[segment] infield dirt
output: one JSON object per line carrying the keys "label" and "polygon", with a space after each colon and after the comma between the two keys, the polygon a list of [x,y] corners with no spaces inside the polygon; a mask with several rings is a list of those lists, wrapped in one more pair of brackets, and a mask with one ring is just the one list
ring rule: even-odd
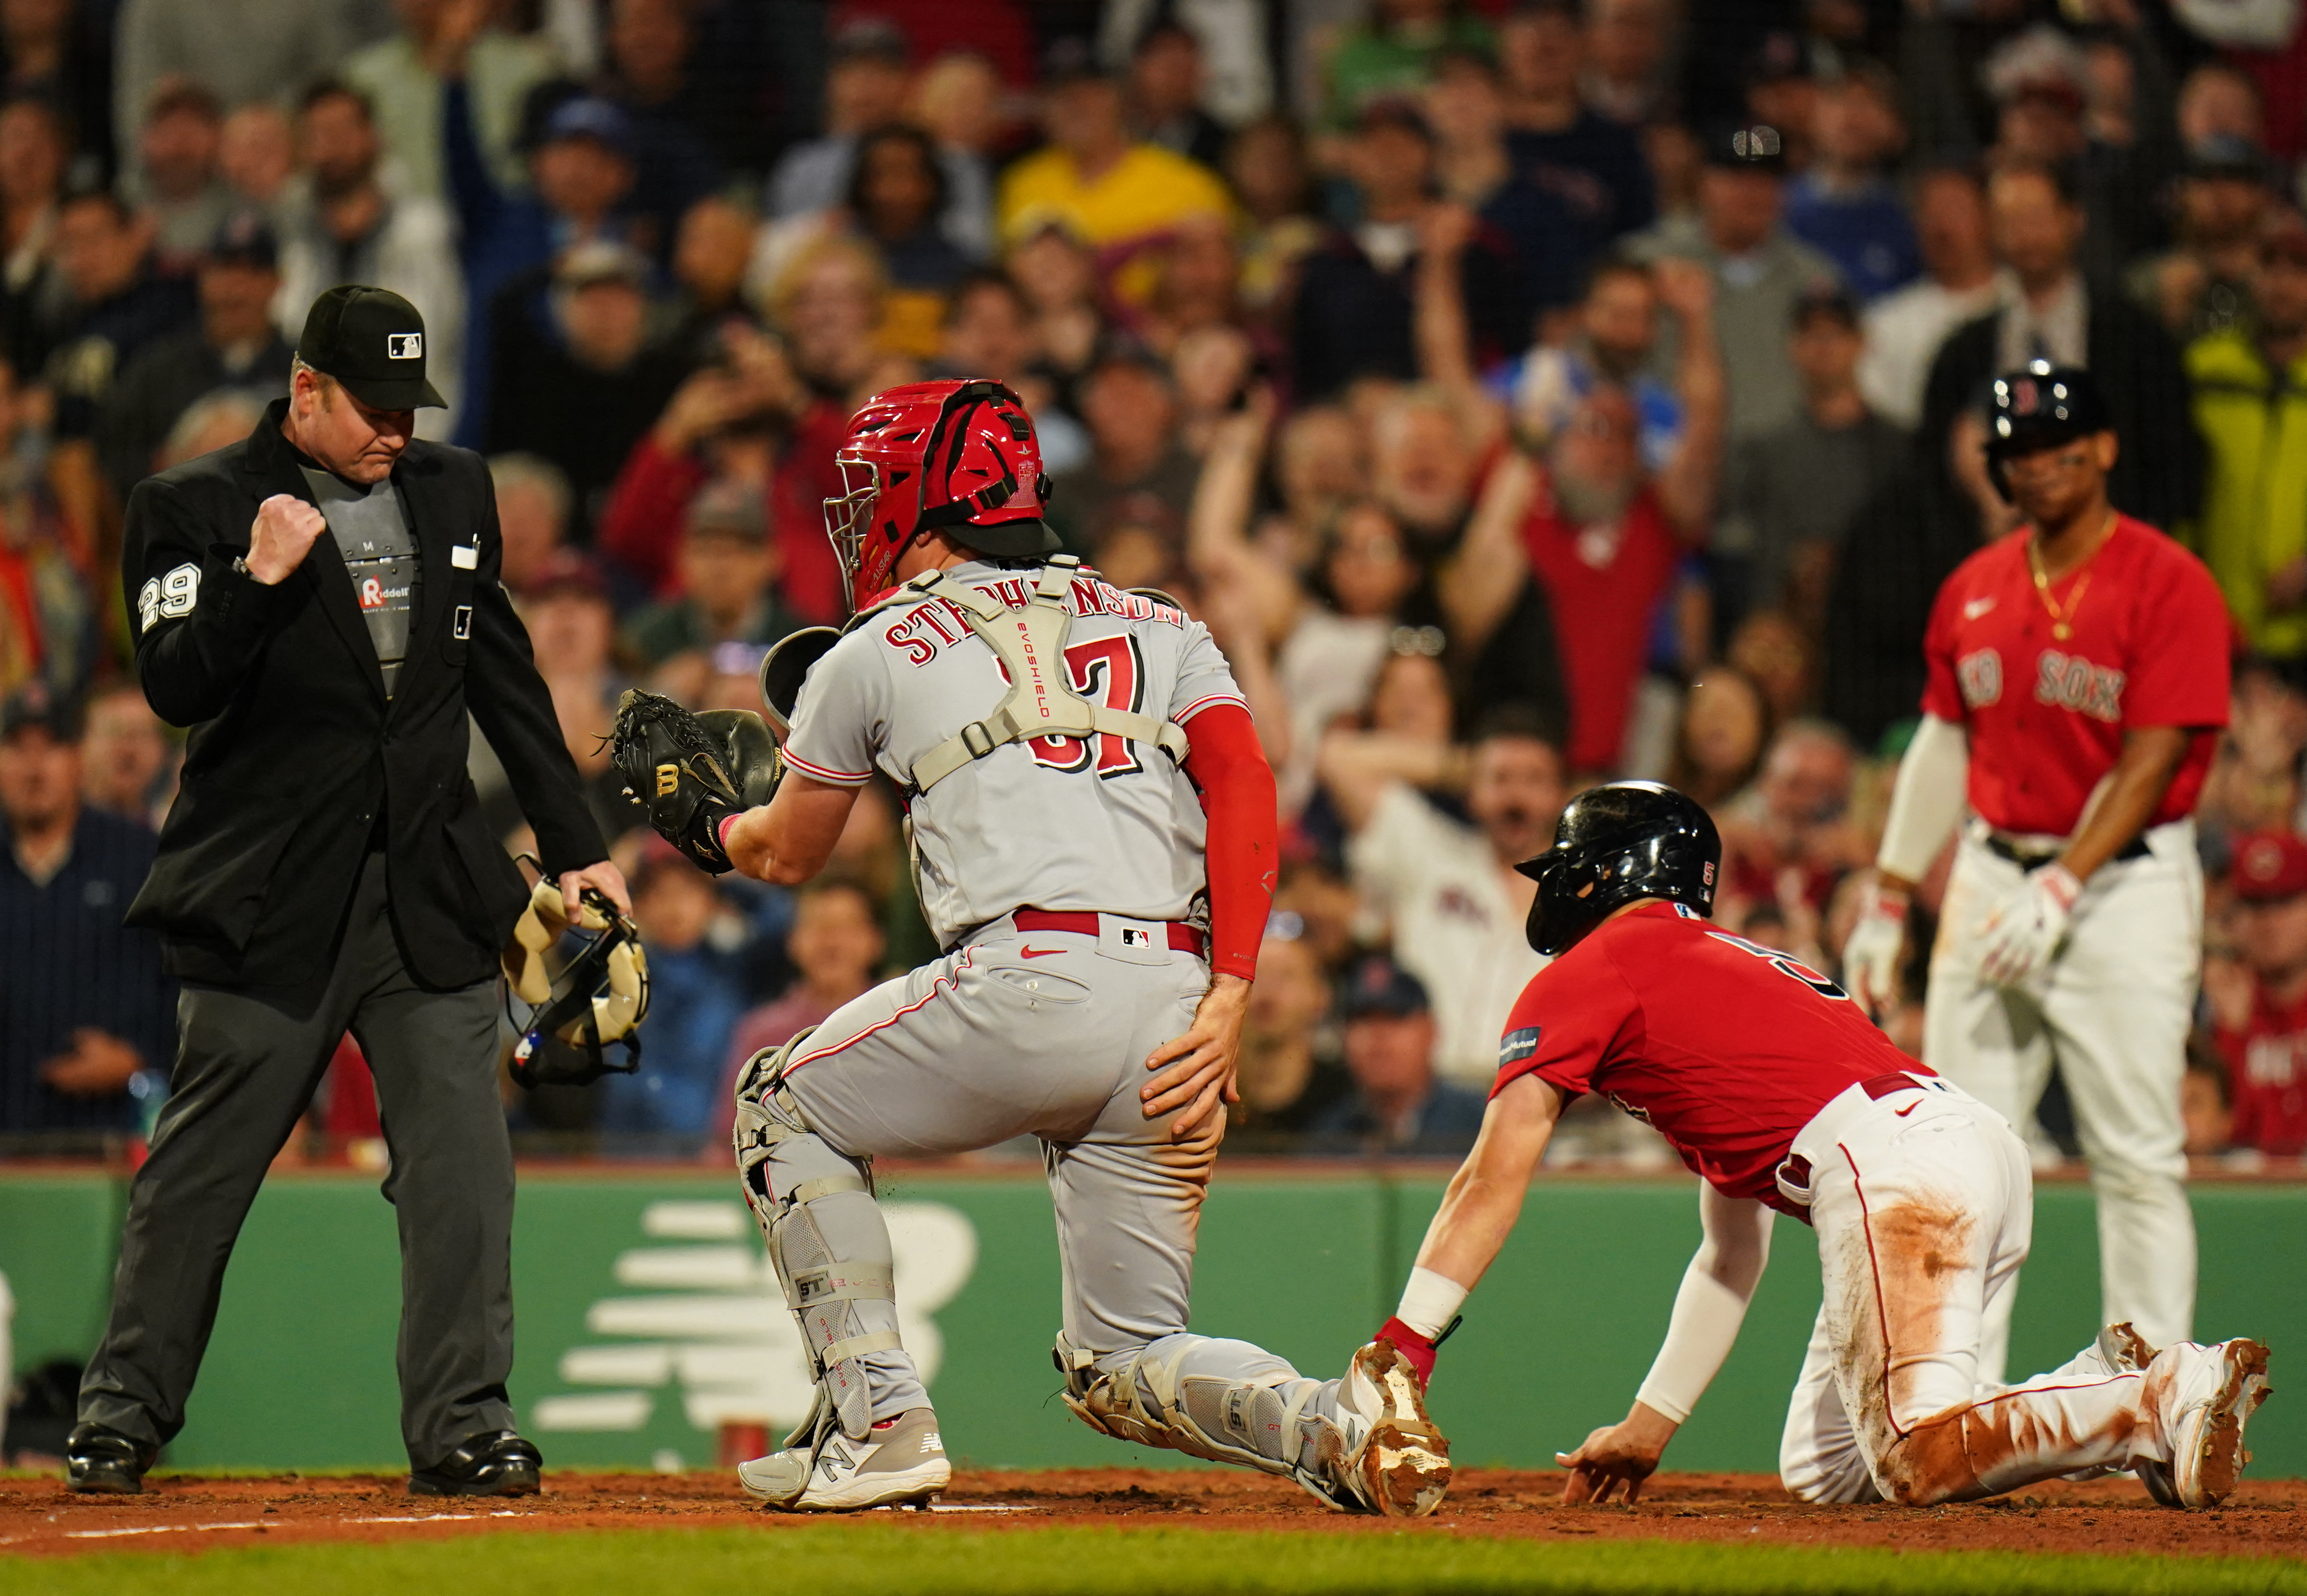
{"label": "infield dirt", "polygon": [[[1411,1532],[1530,1538],[1595,1537],[1925,1549],[2307,1557],[2307,1480],[2246,1480],[2223,1510],[2191,1514],[2155,1506],[2130,1479],[2045,1486],[1994,1502],[1925,1509],[1807,1506],[1792,1502],[1770,1477],[1669,1473],[1655,1478],[1637,1506],[1563,1506],[1560,1473],[1467,1469],[1436,1516],[1411,1523],[1332,1514],[1288,1482],[1231,1471],[1108,1470],[1022,1472],[964,1471],[931,1513],[883,1510],[869,1516],[937,1534],[943,1527],[1067,1524],[1140,1528]],[[761,1512],[739,1493],[733,1473],[595,1474],[547,1471],[545,1493],[527,1499],[459,1501],[409,1497],[400,1477],[155,1478],[139,1497],[75,1497],[51,1480],[0,1480],[0,1556],[147,1549],[181,1552],[220,1546],[584,1529],[757,1525],[770,1532],[802,1521]]]}

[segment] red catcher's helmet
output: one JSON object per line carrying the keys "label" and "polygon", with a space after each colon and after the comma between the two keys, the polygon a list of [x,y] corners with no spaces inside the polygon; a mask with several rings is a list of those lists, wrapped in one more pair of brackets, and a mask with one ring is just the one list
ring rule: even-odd
{"label": "red catcher's helmet", "polygon": [[1042,519],[1049,487],[1032,422],[1017,395],[999,382],[947,380],[902,385],[877,394],[855,413],[836,458],[845,493],[824,502],[828,532],[849,580],[852,609],[862,609],[891,585],[899,554],[923,531],[940,530],[973,551],[993,556],[1023,556],[1056,552],[1062,545]]}

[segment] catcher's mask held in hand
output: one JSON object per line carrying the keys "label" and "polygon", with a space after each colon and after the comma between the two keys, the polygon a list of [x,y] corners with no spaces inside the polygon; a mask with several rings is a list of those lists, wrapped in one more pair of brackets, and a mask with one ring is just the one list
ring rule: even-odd
{"label": "catcher's mask held in hand", "polygon": [[877,394],[855,413],[835,459],[845,486],[842,495],[824,501],[827,530],[847,578],[852,610],[862,611],[891,585],[899,556],[923,531],[939,530],[976,553],[999,558],[1032,556],[1056,552],[1062,545],[1042,519],[1049,486],[1032,421],[1017,394],[997,382],[946,380],[901,385]]}
{"label": "catcher's mask held in hand", "polygon": [[[530,1008],[510,1061],[510,1073],[520,1086],[587,1084],[607,1073],[631,1073],[637,1069],[641,1048],[637,1027],[648,1011],[649,991],[646,955],[635,928],[604,896],[589,888],[582,893],[576,930],[595,934],[590,943],[553,978],[546,955],[570,928],[560,887],[549,878],[538,882],[502,957],[510,1004],[515,998]],[[605,1043],[622,1042],[624,1061],[612,1064],[603,1053]]]}

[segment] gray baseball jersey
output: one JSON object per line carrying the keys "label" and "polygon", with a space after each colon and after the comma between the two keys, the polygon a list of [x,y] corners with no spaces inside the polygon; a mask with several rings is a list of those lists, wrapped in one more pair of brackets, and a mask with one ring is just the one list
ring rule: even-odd
{"label": "gray baseball jersey", "polygon": [[[910,811],[922,910],[941,946],[1019,907],[1102,911],[1144,920],[1182,920],[1196,914],[1205,889],[1205,819],[1189,780],[1158,748],[1102,734],[1091,738],[1043,738],[1001,746],[913,798]],[[931,597],[874,614],[811,665],[798,700],[784,756],[795,770],[828,784],[863,785],[878,769],[905,787],[914,761],[999,706],[1008,691],[1001,663],[945,600]],[[1186,725],[1213,705],[1244,702],[1207,629],[1173,608],[1120,591],[1085,568],[1071,584],[1067,664],[1072,688],[1089,700]],[[973,562],[953,569],[952,577],[1022,610],[1040,572]]]}

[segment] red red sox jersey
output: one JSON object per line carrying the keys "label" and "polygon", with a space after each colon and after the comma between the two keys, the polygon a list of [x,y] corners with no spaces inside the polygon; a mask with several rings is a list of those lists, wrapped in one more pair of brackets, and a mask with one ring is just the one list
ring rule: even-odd
{"label": "red red sox jersey", "polygon": [[2230,626],[2221,594],[2199,558],[2146,524],[2119,516],[2116,528],[2091,559],[2050,588],[2047,603],[2034,584],[2028,555],[2028,528],[2015,531],[1973,554],[1948,578],[1938,595],[1926,634],[1924,712],[1968,729],[1969,807],[1993,828],[2011,833],[2064,837],[2072,833],[2091,791],[2115,763],[2127,728],[2182,726],[2198,731],[2150,825],[2178,819],[2192,812],[2228,709]]}
{"label": "red red sox jersey", "polygon": [[2218,1030],[2215,1041],[2228,1070],[2234,1118],[2230,1138],[2237,1146],[2255,1148],[2274,1156],[2293,1156],[2307,1150],[2307,1000],[2279,1008],[2261,994],[2256,999],[2247,1026],[2240,1031]]}
{"label": "red red sox jersey", "polygon": [[1609,920],[1530,981],[1507,1022],[1494,1093],[1522,1075],[1535,1075],[1567,1095],[1596,1092],[1664,1136],[1690,1169],[1729,1197],[1756,1199],[1807,1221],[1808,1214],[1780,1197],[1774,1178],[1796,1136],[1825,1104],[1858,1082],[1899,1070],[1916,1077],[1930,1074],[1896,1048],[1839,986],[1787,955],[1729,934],[1682,905],[1652,902]]}

